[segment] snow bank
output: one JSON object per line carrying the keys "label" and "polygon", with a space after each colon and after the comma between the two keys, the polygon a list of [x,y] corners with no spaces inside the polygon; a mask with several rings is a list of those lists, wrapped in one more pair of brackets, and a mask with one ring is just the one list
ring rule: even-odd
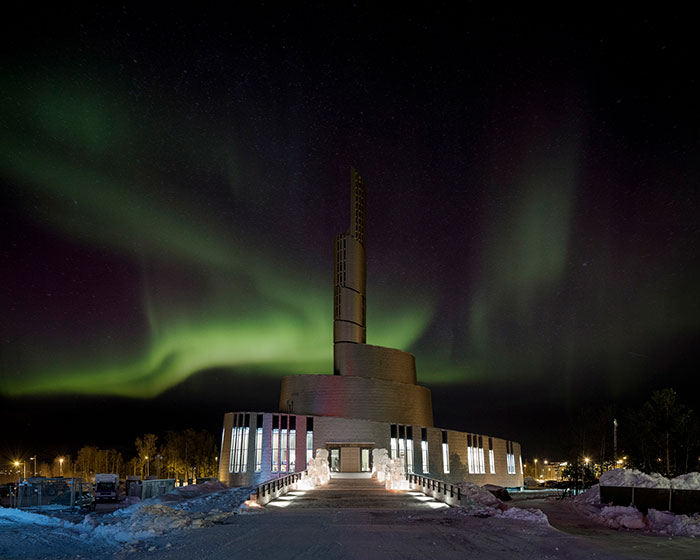
{"label": "snow bank", "polygon": [[671,480],[671,487],[675,489],[692,490],[700,490],[700,473],[696,472],[693,472],[678,476]]}
{"label": "snow bank", "polygon": [[578,504],[600,504],[600,485],[596,484],[584,492],[574,497],[574,502]]}
{"label": "snow bank", "polygon": [[539,524],[549,525],[548,518],[541,510],[532,508],[526,509],[514,507],[509,507],[496,497],[488,490],[473,483],[464,482],[455,485],[461,489],[463,505],[461,509],[463,514],[472,517],[497,517],[522,520]]}
{"label": "snow bank", "polygon": [[646,526],[646,522],[642,513],[635,508],[630,506],[604,506],[599,513],[599,517],[602,522],[609,527],[613,528],[644,529]]}
{"label": "snow bank", "polygon": [[463,500],[466,499],[478,504],[496,508],[502,510],[506,508],[506,506],[488,490],[476,484],[467,482],[463,482],[454,485],[460,488]]}
{"label": "snow bank", "polygon": [[27,511],[11,508],[4,508],[0,507],[0,525],[29,524],[52,527],[57,527],[61,526],[72,525],[71,523],[63,520],[52,517]]}
{"label": "snow bank", "polygon": [[643,488],[670,488],[670,480],[657,473],[646,474],[634,469],[615,469],[603,473],[600,478],[600,486],[625,486]]}
{"label": "snow bank", "polygon": [[655,532],[663,534],[676,535],[694,537],[700,536],[700,515],[696,514],[692,516],[684,515],[675,515],[669,512],[662,512],[652,509],[650,509],[647,515],[647,520],[649,529]]}
{"label": "snow bank", "polygon": [[641,488],[669,488],[691,490],[700,490],[700,473],[695,472],[681,475],[672,479],[669,479],[657,473],[646,474],[634,469],[615,469],[604,473],[600,478],[600,484],[603,486],[625,486]]}

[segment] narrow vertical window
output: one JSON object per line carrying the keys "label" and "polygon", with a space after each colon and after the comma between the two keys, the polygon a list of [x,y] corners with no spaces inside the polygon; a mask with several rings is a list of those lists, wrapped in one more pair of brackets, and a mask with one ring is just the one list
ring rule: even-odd
{"label": "narrow vertical window", "polygon": [[220,460],[219,464],[220,466],[224,464],[223,462],[224,446],[225,431],[225,427],[223,428],[222,429],[222,433],[220,450],[219,454]]}
{"label": "narrow vertical window", "polygon": [[296,468],[296,416],[290,416],[289,435],[289,472],[295,472]]}
{"label": "narrow vertical window", "polygon": [[495,464],[493,446],[493,442],[492,438],[488,438],[489,452],[490,473],[495,475]]}
{"label": "narrow vertical window", "polygon": [[443,430],[442,435],[442,448],[443,468],[443,472],[446,474],[450,474],[449,448],[447,440],[447,432]]}
{"label": "narrow vertical window", "polygon": [[391,459],[396,459],[398,454],[397,443],[397,426],[392,424],[390,429],[391,439],[390,443],[391,449]]}
{"label": "narrow vertical window", "polygon": [[281,467],[281,472],[287,472],[288,460],[288,432],[287,428],[288,418],[287,416],[281,416],[281,428],[280,449],[280,453],[281,457],[280,461]]}
{"label": "narrow vertical window", "polygon": [[414,473],[414,449],[413,434],[412,427],[406,427],[406,469],[408,473]]}
{"label": "narrow vertical window", "polygon": [[398,433],[399,437],[398,442],[399,445],[398,450],[398,456],[401,460],[404,465],[404,471],[405,469],[406,461],[405,438],[405,426],[398,426]]}
{"label": "narrow vertical window", "polygon": [[234,413],[233,418],[233,428],[231,428],[231,454],[229,458],[228,467],[228,472],[233,472],[233,464],[236,459],[236,422],[238,419],[238,415]]}
{"label": "narrow vertical window", "polygon": [[307,417],[306,426],[306,462],[308,467],[309,460],[313,458],[313,417]]}
{"label": "narrow vertical window", "polygon": [[279,416],[273,414],[272,433],[272,457],[271,472],[278,472],[279,468]]}
{"label": "narrow vertical window", "polygon": [[263,434],[263,415],[259,414],[257,417],[256,427],[255,460],[255,472],[260,472],[262,467]]}
{"label": "narrow vertical window", "polygon": [[523,474],[523,470],[522,457],[521,455],[517,456],[519,457],[520,470],[520,474]]}
{"label": "narrow vertical window", "polygon": [[467,450],[468,470],[469,474],[473,474],[473,468],[472,445],[472,438],[471,434],[467,434]]}
{"label": "narrow vertical window", "polygon": [[233,427],[231,430],[231,456],[229,461],[228,472],[239,472],[235,470],[236,466],[236,453],[238,453],[238,414],[233,414]]}
{"label": "narrow vertical window", "polygon": [[245,417],[242,437],[241,466],[241,472],[247,472],[248,456],[249,441],[250,421],[250,414],[246,414]]}
{"label": "narrow vertical window", "polygon": [[240,472],[241,462],[242,443],[243,429],[243,415],[239,415],[238,426],[236,429],[236,452],[235,457],[234,472]]}
{"label": "narrow vertical window", "polygon": [[483,440],[483,436],[478,436],[478,444],[479,466],[479,471],[481,474],[485,474],[485,464],[484,457]]}
{"label": "narrow vertical window", "polygon": [[429,451],[427,437],[427,429],[422,427],[421,432],[421,448],[422,468],[422,472],[425,474],[429,473]]}

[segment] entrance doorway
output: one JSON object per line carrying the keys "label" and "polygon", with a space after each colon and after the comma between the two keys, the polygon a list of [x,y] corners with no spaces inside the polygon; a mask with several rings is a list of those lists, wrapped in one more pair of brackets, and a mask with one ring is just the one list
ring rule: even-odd
{"label": "entrance doorway", "polygon": [[328,444],[327,448],[329,452],[329,466],[331,472],[340,473],[369,473],[372,469],[372,456],[371,452],[374,447],[374,443],[338,443],[336,444]]}

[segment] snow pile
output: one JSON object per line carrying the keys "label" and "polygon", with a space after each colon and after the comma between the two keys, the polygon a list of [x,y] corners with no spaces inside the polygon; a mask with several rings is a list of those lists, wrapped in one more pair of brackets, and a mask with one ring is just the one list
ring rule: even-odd
{"label": "snow pile", "polygon": [[6,508],[0,507],[0,525],[29,524],[52,527],[72,525],[72,523],[48,516],[12,508]]}
{"label": "snow pile", "polygon": [[380,482],[384,482],[386,478],[386,474],[388,469],[388,464],[390,460],[387,449],[383,448],[378,449],[376,448],[372,450],[373,460],[372,475],[376,475],[377,480]]}
{"label": "snow pile", "polygon": [[605,506],[599,512],[599,517],[602,522],[609,527],[614,528],[643,529],[647,526],[643,514],[635,508],[630,506]]}
{"label": "snow pile", "polygon": [[684,475],[680,475],[671,480],[671,487],[675,489],[690,490],[700,490],[700,473],[696,472],[692,472]]}
{"label": "snow pile", "polygon": [[472,517],[497,517],[522,520],[539,524],[549,525],[547,517],[541,510],[532,508],[525,509],[514,507],[509,507],[496,497],[488,490],[473,483],[463,482],[455,485],[460,488],[462,496],[462,505],[461,512],[465,515]]}
{"label": "snow pile", "polygon": [[668,512],[662,512],[652,509],[650,509],[647,515],[648,528],[656,533],[695,537],[700,537],[700,515],[696,514],[692,516],[684,515],[678,515]]}
{"label": "snow pile", "polygon": [[587,490],[578,495],[574,497],[574,502],[578,504],[590,504],[588,505],[600,504],[600,485],[596,484]]}
{"label": "snow pile", "polygon": [[506,506],[488,490],[477,485],[477,484],[465,482],[454,485],[460,488],[463,501],[466,497],[466,499],[478,504],[504,510]]}
{"label": "snow pile", "polygon": [[600,478],[600,484],[603,486],[619,486],[643,488],[667,488],[691,490],[700,490],[700,473],[695,472],[681,475],[672,479],[669,479],[657,473],[646,474],[634,469],[615,469],[604,473]]}
{"label": "snow pile", "polygon": [[543,525],[549,526],[549,522],[547,517],[540,509],[530,508],[524,509],[515,507],[511,507],[497,514],[496,517],[499,517],[511,519],[517,519]]}
{"label": "snow pile", "polygon": [[253,491],[252,487],[219,490],[224,486],[215,481],[198,485],[179,488],[168,494],[146,500],[104,516],[87,515],[82,524],[78,526],[85,536],[91,535],[108,540],[122,543],[142,540],[177,530],[200,528],[223,522],[232,515],[248,511],[244,503]]}
{"label": "snow pile", "polygon": [[603,473],[600,478],[600,486],[622,486],[644,488],[670,488],[670,480],[657,473],[646,474],[634,469],[615,469]]}

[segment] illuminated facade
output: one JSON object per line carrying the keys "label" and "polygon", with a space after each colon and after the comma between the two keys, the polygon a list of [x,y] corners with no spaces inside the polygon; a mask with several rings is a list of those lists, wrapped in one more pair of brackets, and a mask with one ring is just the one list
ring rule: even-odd
{"label": "illuminated facade", "polygon": [[261,483],[286,473],[305,470],[307,461],[319,447],[329,449],[332,472],[371,472],[372,448],[387,448],[392,457],[402,457],[407,471],[451,482],[466,481],[510,487],[522,487],[523,475],[520,447],[518,443],[484,435],[434,428],[431,394],[428,389],[417,384],[414,355],[399,350],[366,344],[366,315],[365,188],[361,177],[351,169],[351,207],[350,226],[346,232],[335,237],[334,252],[334,375],[296,375],[283,377],[278,413],[243,412],[225,414],[218,479],[231,486],[241,486]]}

